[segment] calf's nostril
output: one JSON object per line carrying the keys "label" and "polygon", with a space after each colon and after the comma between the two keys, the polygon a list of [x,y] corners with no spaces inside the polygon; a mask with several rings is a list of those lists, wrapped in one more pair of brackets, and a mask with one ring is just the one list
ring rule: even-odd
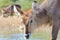
{"label": "calf's nostril", "polygon": [[27,38],[25,39],[29,39],[29,35],[25,36]]}
{"label": "calf's nostril", "polygon": [[25,38],[28,39],[30,38],[30,33],[29,33],[25,35]]}

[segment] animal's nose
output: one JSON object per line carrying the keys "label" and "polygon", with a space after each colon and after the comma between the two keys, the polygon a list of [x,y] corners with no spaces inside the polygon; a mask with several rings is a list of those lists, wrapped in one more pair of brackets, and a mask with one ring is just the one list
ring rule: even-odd
{"label": "animal's nose", "polygon": [[25,35],[25,38],[28,39],[30,38],[30,33],[29,33]]}

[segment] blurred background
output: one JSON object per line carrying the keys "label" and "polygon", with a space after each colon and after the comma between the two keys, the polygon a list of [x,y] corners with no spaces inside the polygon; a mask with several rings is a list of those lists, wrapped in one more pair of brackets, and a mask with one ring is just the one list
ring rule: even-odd
{"label": "blurred background", "polygon": [[[26,10],[31,8],[32,4],[32,1],[34,0],[0,0],[0,9],[1,9],[10,5],[15,3],[21,5],[23,10]],[[42,0],[38,0],[39,4]]]}
{"label": "blurred background", "polygon": [[[20,21],[19,20],[21,19],[16,16],[4,18],[5,17],[1,17],[1,10],[6,7],[10,5],[15,3],[21,5],[23,11],[26,12],[31,13],[32,4],[33,0],[0,0],[0,40],[25,40],[24,37],[24,33],[23,35],[24,30],[22,33],[19,29]],[[28,40],[50,40],[51,38],[51,27],[46,26],[42,26],[44,27],[41,27],[37,29],[33,32],[32,37]],[[40,3],[44,0],[37,0],[38,2],[39,3]],[[60,39],[60,36],[58,36],[58,40]]]}

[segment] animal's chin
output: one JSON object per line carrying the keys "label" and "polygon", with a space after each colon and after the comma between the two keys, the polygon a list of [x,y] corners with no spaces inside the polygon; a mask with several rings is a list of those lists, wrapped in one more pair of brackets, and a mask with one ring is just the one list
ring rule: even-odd
{"label": "animal's chin", "polygon": [[25,38],[28,39],[30,38],[30,33],[29,33],[25,35]]}
{"label": "animal's chin", "polygon": [[28,35],[24,37],[27,39],[29,39],[29,35]]}

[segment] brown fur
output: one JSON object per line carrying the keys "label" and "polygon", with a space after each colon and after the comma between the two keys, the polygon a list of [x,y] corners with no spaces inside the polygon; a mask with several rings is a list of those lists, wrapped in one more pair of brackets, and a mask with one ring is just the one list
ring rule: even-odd
{"label": "brown fur", "polygon": [[[37,26],[41,24],[47,24],[52,22],[53,27],[52,27],[52,40],[56,40],[57,39],[58,32],[60,27],[60,0],[44,0],[44,2],[39,6],[41,8],[38,10],[38,14],[36,13],[36,15],[34,13],[35,17],[32,20],[35,23],[35,25],[37,25]],[[31,25],[30,25],[30,27],[28,26],[29,29],[27,30],[29,32],[31,33],[31,31],[28,30],[31,30]],[[29,23],[31,24],[29,20]],[[28,23],[27,25],[29,25]],[[36,27],[34,26],[34,28]],[[35,11],[36,12],[36,11]],[[33,16],[33,15],[32,15]]]}

